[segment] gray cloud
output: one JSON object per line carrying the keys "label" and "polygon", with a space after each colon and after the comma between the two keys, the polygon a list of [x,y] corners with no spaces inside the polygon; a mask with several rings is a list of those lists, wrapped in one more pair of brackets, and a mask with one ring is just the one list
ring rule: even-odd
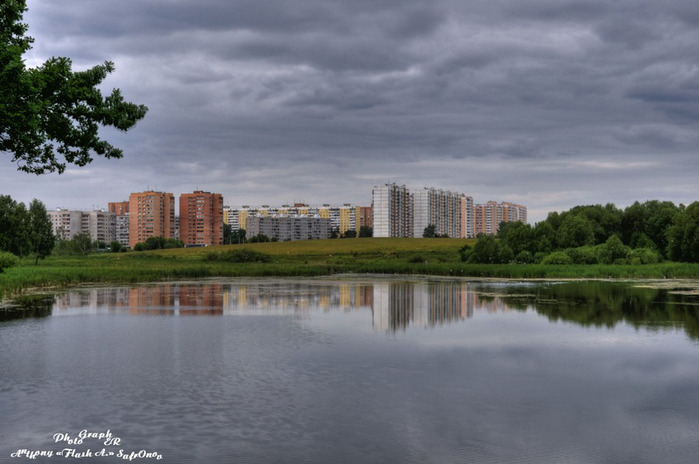
{"label": "gray cloud", "polygon": [[[76,67],[86,67],[110,58],[118,70],[104,84],[122,89],[127,98],[150,106],[149,116],[127,135],[105,132],[127,152],[125,160],[103,161],[60,177],[33,178],[14,172],[11,164],[0,165],[6,191],[16,197],[38,196],[51,206],[81,203],[67,195],[66,176],[79,193],[103,204],[156,184],[179,193],[196,187],[222,192],[230,205],[272,203],[274,199],[303,197],[307,202],[355,202],[369,205],[371,186],[390,181],[449,188],[471,194],[478,201],[497,199],[523,201],[533,210],[560,209],[593,202],[624,204],[648,198],[687,202],[697,199],[695,150],[698,140],[699,58],[699,7],[680,0],[657,3],[541,0],[531,1],[384,0],[188,1],[124,1],[114,2],[30,0],[27,20],[36,42],[27,62],[37,64],[51,55],[72,56]],[[114,188],[104,190],[87,183],[88,175],[109,177],[111,169],[121,173]],[[661,173],[664,178],[646,182]]]}

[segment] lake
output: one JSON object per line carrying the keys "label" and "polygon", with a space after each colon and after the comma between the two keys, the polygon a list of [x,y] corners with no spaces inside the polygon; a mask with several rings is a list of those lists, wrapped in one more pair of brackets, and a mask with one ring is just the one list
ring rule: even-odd
{"label": "lake", "polygon": [[699,463],[699,297],[695,289],[670,287],[654,282],[508,282],[364,276],[317,279],[234,279],[75,289],[35,299],[34,317],[0,321],[0,463],[73,461],[92,462],[247,463]]}

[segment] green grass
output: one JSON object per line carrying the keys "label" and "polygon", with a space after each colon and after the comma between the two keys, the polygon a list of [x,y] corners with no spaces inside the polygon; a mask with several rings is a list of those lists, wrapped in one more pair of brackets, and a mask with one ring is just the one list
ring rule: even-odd
{"label": "green grass", "polygon": [[[414,274],[448,276],[510,278],[668,278],[699,279],[699,264],[669,262],[639,266],[623,265],[486,265],[461,263],[458,248],[471,241],[456,239],[376,239],[313,240],[309,241],[260,243],[202,248],[178,249],[123,253],[99,253],[83,257],[71,256],[52,256],[35,266],[33,260],[23,260],[20,265],[9,269],[0,275],[0,295],[17,294],[31,288],[63,287],[83,283],[127,283],[208,277],[269,276],[317,276],[343,273]],[[267,262],[241,263],[207,259],[213,252],[228,252],[232,250],[248,250],[268,257]]]}

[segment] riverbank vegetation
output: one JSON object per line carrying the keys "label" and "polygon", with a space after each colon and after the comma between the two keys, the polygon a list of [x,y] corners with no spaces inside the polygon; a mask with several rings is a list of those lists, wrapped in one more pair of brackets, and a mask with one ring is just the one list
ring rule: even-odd
{"label": "riverbank vegetation", "polygon": [[274,276],[321,276],[346,273],[406,274],[467,277],[519,278],[525,279],[548,278],[662,278],[699,279],[699,264],[670,262],[637,265],[625,264],[598,264],[594,265],[574,264],[483,264],[463,262],[458,251],[465,245],[475,246],[476,240],[437,238],[399,239],[357,238],[341,240],[317,240],[294,242],[270,242],[200,248],[181,248],[125,253],[95,253],[88,255],[51,256],[35,265],[33,260],[28,259],[0,274],[0,292],[6,295],[22,293],[29,288],[61,287],[85,283],[126,283],[210,277]]}

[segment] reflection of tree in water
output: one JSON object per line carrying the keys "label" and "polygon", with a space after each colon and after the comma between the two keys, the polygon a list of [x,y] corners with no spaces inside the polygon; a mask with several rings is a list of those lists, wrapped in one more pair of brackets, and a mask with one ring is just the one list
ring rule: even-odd
{"label": "reflection of tree in water", "polygon": [[509,308],[523,310],[532,307],[540,314],[547,316],[550,320],[574,322],[584,326],[596,326],[613,327],[618,323],[623,321],[634,327],[649,330],[658,330],[670,327],[683,328],[692,339],[699,339],[699,297],[695,294],[685,294],[664,289],[639,287],[629,283],[590,281],[559,284],[546,284],[522,287],[515,286],[505,289],[502,296]]}
{"label": "reflection of tree in water", "polygon": [[14,299],[11,305],[4,307],[0,307],[0,321],[6,321],[16,319],[21,319],[33,317],[45,317],[51,315],[54,299],[52,295],[23,295]]}

